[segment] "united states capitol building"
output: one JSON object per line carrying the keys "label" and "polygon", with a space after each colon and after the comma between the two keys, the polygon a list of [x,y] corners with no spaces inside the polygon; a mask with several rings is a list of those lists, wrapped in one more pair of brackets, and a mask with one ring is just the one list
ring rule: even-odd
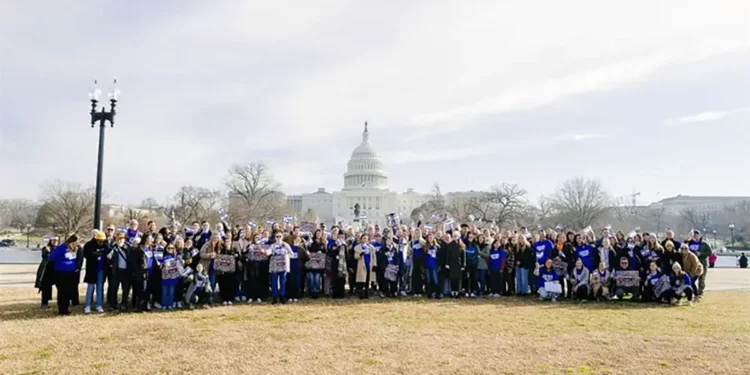
{"label": "united states capitol building", "polygon": [[[388,190],[388,177],[384,164],[370,143],[367,122],[365,124],[361,143],[353,150],[347,165],[347,170],[344,174],[344,185],[342,191],[328,192],[322,188],[315,192],[306,194],[287,196],[287,202],[294,212],[299,215],[311,211],[317,215],[320,221],[327,223],[333,223],[341,221],[350,223],[359,218],[369,224],[387,225],[386,215],[393,213],[401,214],[402,219],[409,223],[409,216],[413,210],[429,200],[431,195],[418,193],[410,189],[402,193],[393,192]],[[446,200],[457,199],[469,199],[473,197],[478,197],[482,192],[451,192],[445,195]]]}

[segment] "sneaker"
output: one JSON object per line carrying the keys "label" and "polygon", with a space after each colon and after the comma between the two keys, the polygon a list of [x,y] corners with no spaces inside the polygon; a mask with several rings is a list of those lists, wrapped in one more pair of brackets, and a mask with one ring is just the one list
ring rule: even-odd
{"label": "sneaker", "polygon": [[690,301],[688,302],[689,306],[694,306],[694,302],[692,301]]}
{"label": "sneaker", "polygon": [[232,301],[228,301],[227,303],[230,307],[231,306],[233,305]]}
{"label": "sneaker", "polygon": [[258,303],[262,303],[262,300],[259,298],[257,298],[256,302]]}
{"label": "sneaker", "polygon": [[100,306],[101,307],[97,307],[96,310],[97,313],[100,314],[104,313],[104,309]]}
{"label": "sneaker", "polygon": [[242,302],[246,302],[247,301],[247,297],[243,296],[242,295],[241,300]]}
{"label": "sneaker", "polygon": [[160,309],[162,307],[160,303],[157,302],[153,304],[153,307],[156,309]]}
{"label": "sneaker", "polygon": [[234,301],[237,302],[241,301],[240,300],[240,297],[234,297]]}
{"label": "sneaker", "polygon": [[181,302],[177,302],[177,308],[178,308],[182,309],[183,307],[183,303]]}
{"label": "sneaker", "polygon": [[296,297],[295,299],[294,297],[293,302],[297,303],[299,301]]}
{"label": "sneaker", "polygon": [[251,304],[253,303],[253,299],[251,298],[246,301],[247,304]]}
{"label": "sneaker", "polygon": [[151,303],[147,303],[146,306],[146,310],[149,311],[150,311],[152,306],[151,307]]}
{"label": "sneaker", "polygon": [[553,297],[552,300],[552,302],[557,302],[557,297]]}
{"label": "sneaker", "polygon": [[228,303],[227,301],[223,301],[222,303],[225,307],[226,305],[227,307]]}
{"label": "sneaker", "polygon": [[87,305],[84,309],[84,314],[90,314],[91,312],[91,308],[88,306]]}
{"label": "sneaker", "polygon": [[470,296],[471,298],[475,298],[477,296],[473,293],[471,293]]}
{"label": "sneaker", "polygon": [[191,303],[191,304],[188,305],[188,309],[190,310],[194,310],[195,306],[195,305]]}
{"label": "sneaker", "polygon": [[277,298],[273,298],[272,303],[272,305],[276,305],[278,303],[278,299]]}
{"label": "sneaker", "polygon": [[404,291],[401,291],[400,294],[401,296],[405,296],[408,294]]}
{"label": "sneaker", "polygon": [[465,296],[467,298],[471,295],[468,293],[466,293]]}

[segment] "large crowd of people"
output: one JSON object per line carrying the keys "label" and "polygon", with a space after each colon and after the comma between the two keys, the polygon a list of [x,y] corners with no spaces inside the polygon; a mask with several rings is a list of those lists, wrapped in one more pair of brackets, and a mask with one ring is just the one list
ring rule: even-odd
{"label": "large crowd of people", "polygon": [[711,248],[697,229],[679,240],[670,229],[659,239],[656,234],[602,230],[599,236],[589,228],[575,232],[560,227],[532,232],[525,228],[509,229],[463,224],[455,228],[442,224],[408,226],[396,224],[383,229],[376,225],[357,228],[341,223],[328,229],[324,224],[273,223],[267,229],[252,225],[230,227],[224,220],[213,227],[207,222],[194,222],[190,227],[174,231],[166,227],[158,230],[152,221],[142,230],[134,219],[126,229],[108,225],[104,231],[94,230],[90,240],[84,241],[75,234],[64,239],[54,238],[44,247],[36,285],[41,293],[41,307],[47,309],[56,286],[58,314],[67,315],[80,303],[79,288],[81,270],[86,288],[83,312],[172,310],[235,304],[294,303],[304,298],[385,298],[424,297],[432,299],[451,298],[500,298],[504,296],[536,296],[541,300],[557,301],[561,299],[584,301],[618,300],[679,304],[684,299],[691,305],[703,295]]}

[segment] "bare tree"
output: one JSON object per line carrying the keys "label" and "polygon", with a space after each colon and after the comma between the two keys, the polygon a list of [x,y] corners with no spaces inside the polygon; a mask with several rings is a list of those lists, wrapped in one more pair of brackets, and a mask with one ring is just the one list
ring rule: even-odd
{"label": "bare tree", "polygon": [[40,206],[29,200],[23,199],[0,200],[0,228],[7,226],[22,231],[30,224],[34,225]]}
{"label": "bare tree", "polygon": [[697,229],[702,230],[710,226],[711,222],[711,215],[709,212],[696,210],[695,208],[686,208],[681,211],[680,215],[682,219],[685,224],[693,229]]}
{"label": "bare tree", "polygon": [[526,198],[527,191],[516,184],[503,183],[501,184],[492,186],[489,191],[485,193],[480,197],[467,201],[468,211],[475,216],[486,221],[494,221],[499,224],[506,223],[512,220],[513,217],[521,213],[527,205]]}
{"label": "bare tree", "polygon": [[63,235],[78,233],[93,228],[95,193],[94,188],[85,188],[78,184],[64,182],[57,180],[42,185],[42,205],[39,210],[37,217],[36,227],[49,229],[55,233]]}
{"label": "bare tree", "polygon": [[551,198],[551,202],[562,223],[570,225],[579,228],[583,228],[593,223],[598,217],[604,213],[610,200],[608,195],[603,189],[600,183],[595,180],[588,180],[581,177],[577,177],[566,181],[560,186]]}
{"label": "bare tree", "polygon": [[280,186],[269,172],[267,166],[261,162],[252,162],[244,166],[236,165],[229,170],[229,177],[225,185],[229,191],[229,204],[232,212],[241,219],[256,219],[277,218],[279,214],[285,212],[286,207],[285,196],[280,191]]}
{"label": "bare tree", "polygon": [[142,200],[140,204],[140,208],[142,208],[146,209],[150,211],[157,211],[162,208],[161,207],[155,199],[151,197],[145,198],[147,199]]}
{"label": "bare tree", "polygon": [[446,205],[446,198],[442,193],[439,185],[436,181],[432,186],[431,196],[429,200],[411,211],[410,217],[413,222],[416,223],[420,221],[429,221],[432,214],[437,211],[448,211]]}
{"label": "bare tree", "polygon": [[666,207],[662,207],[664,206],[649,210],[646,216],[652,224],[650,224],[655,226],[655,231],[658,236],[664,226],[665,222]]}
{"label": "bare tree", "polygon": [[194,186],[182,186],[171,200],[169,205],[164,208],[165,215],[168,215],[169,219],[174,215],[174,219],[182,225],[187,225],[194,221],[210,220],[215,219],[218,215],[218,211],[222,198],[220,193],[216,191],[212,191],[206,188]]}

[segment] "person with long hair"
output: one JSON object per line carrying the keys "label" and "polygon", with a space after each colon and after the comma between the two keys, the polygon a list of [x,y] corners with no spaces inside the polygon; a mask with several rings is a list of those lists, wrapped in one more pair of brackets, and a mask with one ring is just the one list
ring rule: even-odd
{"label": "person with long hair", "polygon": [[672,264],[672,274],[669,276],[671,288],[664,292],[672,305],[677,305],[683,296],[688,300],[690,306],[693,306],[693,298],[694,296],[692,287],[693,283],[689,275],[683,271],[681,265],[676,262]]}
{"label": "person with long hair", "polygon": [[[223,305],[232,306],[236,291],[236,279],[234,271],[217,271],[216,274],[217,282],[219,285],[219,294]],[[235,264],[235,272],[236,270],[236,263],[237,255],[232,247],[231,236],[225,236],[225,238],[222,242],[223,246],[219,247],[218,256],[228,256],[232,257]]]}
{"label": "person with long hair", "polygon": [[427,236],[427,240],[425,245],[426,255],[425,266],[427,278],[427,285],[426,292],[429,298],[438,298],[441,294],[439,285],[438,274],[442,261],[439,257],[438,254],[440,246],[436,240],[434,233],[430,232]]}
{"label": "person with long hair", "polygon": [[[325,268],[325,262],[322,264],[310,262],[307,266],[307,279],[309,294],[311,298],[316,299],[320,297],[322,286],[322,279]],[[326,252],[327,242],[321,230],[318,229],[313,232],[312,242],[308,248],[308,252],[311,259],[314,257],[326,257]]]}
{"label": "person with long hair", "polygon": [[78,252],[79,240],[77,235],[73,234],[66,239],[65,243],[56,247],[50,254],[49,261],[53,262],[54,277],[57,289],[57,294],[58,314],[63,315],[70,315],[70,302],[73,297],[73,290],[77,287],[78,281],[76,278],[76,273],[78,261]]}
{"label": "person with long hair", "polygon": [[516,289],[519,296],[529,295],[531,291],[535,291],[535,285],[533,290],[530,290],[529,276],[529,272],[535,268],[536,258],[535,253],[532,249],[525,236],[518,236],[518,244],[516,266]]}
{"label": "person with long hair", "polygon": [[[142,235],[141,239],[137,239],[133,241],[134,248],[129,251],[127,255],[129,278],[133,292],[133,298],[132,302],[136,311],[151,311],[151,305],[149,301],[148,285],[149,275],[153,268],[153,256],[151,248],[149,247],[152,241],[152,237],[148,235]],[[124,297],[125,306],[121,309],[127,310],[127,301]]]}
{"label": "person with long hair", "polygon": [[329,249],[329,255],[331,258],[332,282],[331,280],[332,292],[332,298],[336,299],[340,299],[344,297],[345,293],[346,279],[348,275],[347,263],[348,249],[345,232],[341,231],[336,231],[337,237],[335,241]]}
{"label": "person with long hair", "polygon": [[49,256],[54,249],[59,245],[59,236],[53,236],[41,250],[41,261],[38,267],[35,282],[35,288],[37,288],[41,294],[41,308],[44,309],[49,308],[49,302],[52,298],[52,287],[54,284],[54,270],[52,267],[52,262],[49,262]]}
{"label": "person with long hair", "polygon": [[478,288],[477,271],[479,259],[479,247],[476,242],[476,235],[472,232],[468,232],[465,237],[466,239],[465,247],[466,265],[466,270],[464,275],[465,289],[465,297],[475,297],[478,293]]}
{"label": "person with long hair", "polygon": [[290,260],[292,253],[291,247],[287,243],[283,241],[283,235],[281,231],[274,232],[274,241],[270,246],[271,255],[270,257],[269,272],[271,276],[272,304],[282,303],[286,304],[286,285],[287,275],[289,272]]}
{"label": "person with long hair", "polygon": [[214,261],[221,252],[222,248],[224,245],[220,233],[212,233],[210,240],[204,244],[200,251],[200,262],[203,266],[204,270],[206,270],[209,277],[209,282],[212,294],[209,300],[209,305],[212,305],[215,298],[217,281],[217,275],[214,266]]}
{"label": "person with long hair", "polygon": [[364,232],[359,239],[358,243],[354,251],[354,257],[357,261],[357,267],[356,278],[358,286],[360,290],[360,299],[369,299],[370,283],[374,279],[377,266],[377,259],[374,253],[374,249],[369,241],[369,236]]}
{"label": "person with long hair", "polygon": [[449,272],[449,276],[451,287],[451,296],[457,299],[460,295],[461,281],[466,265],[465,247],[460,238],[460,232],[453,232],[451,240],[447,246],[445,267]]}
{"label": "person with long hair", "polygon": [[515,295],[516,293],[515,277],[516,261],[519,247],[518,242],[515,236],[511,236],[509,243],[507,237],[501,237],[501,245],[505,242],[505,245],[501,246],[504,249],[506,260],[505,258],[502,274],[501,293],[506,296]]}
{"label": "person with long hair", "polygon": [[503,293],[503,285],[504,281],[503,276],[503,271],[507,256],[506,250],[502,248],[501,240],[496,240],[492,243],[489,255],[489,266],[491,286],[490,295],[492,297],[500,297]]}
{"label": "person with long hair", "polygon": [[479,284],[478,291],[478,295],[481,296],[488,293],[487,280],[488,266],[491,244],[486,241],[486,236],[480,233],[477,237],[478,254],[477,275],[477,280]]}

